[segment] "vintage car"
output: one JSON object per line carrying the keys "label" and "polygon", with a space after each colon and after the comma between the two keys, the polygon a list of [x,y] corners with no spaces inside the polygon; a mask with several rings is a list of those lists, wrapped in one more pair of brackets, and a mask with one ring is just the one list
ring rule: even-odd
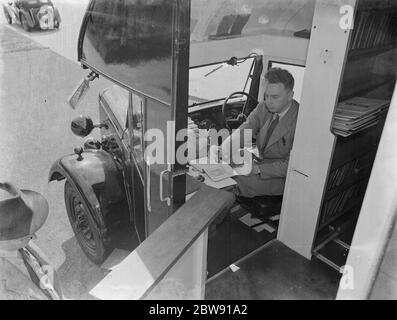
{"label": "vintage car", "polygon": [[25,31],[29,31],[35,28],[38,28],[43,30],[52,29],[58,29],[61,21],[60,15],[58,9],[54,7],[53,3],[49,0],[14,0],[2,5],[6,19],[9,24],[15,23],[20,23]]}

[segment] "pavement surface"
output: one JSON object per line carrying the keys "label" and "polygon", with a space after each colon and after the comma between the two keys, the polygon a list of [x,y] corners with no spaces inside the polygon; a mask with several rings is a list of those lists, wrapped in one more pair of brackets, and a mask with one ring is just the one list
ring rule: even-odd
{"label": "pavement surface", "polygon": [[75,60],[78,33],[85,6],[84,2],[70,1],[60,2],[62,22],[60,31],[33,31],[26,34],[19,25],[7,26],[1,13],[0,29],[0,181],[11,181],[21,188],[34,190],[41,193],[49,202],[50,211],[47,221],[37,233],[36,243],[49,258],[56,270],[65,297],[69,299],[92,299],[88,292],[104,277],[104,271],[87,259],[78,244],[69,223],[64,203],[64,182],[53,182],[48,184],[47,177],[53,163],[64,155],[73,153],[73,147],[82,145],[82,139],[73,135],[70,130],[70,121],[80,114],[90,115],[96,123],[98,119],[98,92],[111,84],[103,79],[96,80],[78,110],[72,110],[66,102],[67,98],[87,71],[82,69]]}
{"label": "pavement surface", "polygon": [[[76,63],[77,63],[77,42],[81,24],[89,0],[54,0],[52,1],[60,13],[61,19],[61,24],[59,30],[46,30],[42,31],[34,30],[30,32],[25,32],[20,25],[16,23],[9,26],[13,29],[38,43],[67,58]],[[4,15],[1,11],[0,14],[0,24],[7,25]],[[8,2],[8,0],[0,0],[0,4]]]}

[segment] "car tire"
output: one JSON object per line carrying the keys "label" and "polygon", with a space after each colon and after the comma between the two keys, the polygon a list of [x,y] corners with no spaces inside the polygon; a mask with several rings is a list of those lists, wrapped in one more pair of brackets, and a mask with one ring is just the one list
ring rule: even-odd
{"label": "car tire", "polygon": [[28,32],[32,31],[31,30],[30,26],[29,26],[26,18],[24,14],[21,14],[20,17],[21,24],[23,29]]}
{"label": "car tire", "polygon": [[96,264],[102,264],[110,253],[109,241],[107,241],[109,236],[107,231],[103,231],[107,229],[102,227],[102,231],[99,230],[94,221],[92,214],[89,210],[89,207],[80,193],[69,181],[65,181],[64,191],[65,203],[68,216],[71,225],[77,240],[81,248],[88,258]]}
{"label": "car tire", "polygon": [[54,23],[54,27],[55,29],[59,29],[60,25],[60,22],[57,20],[55,20]]}

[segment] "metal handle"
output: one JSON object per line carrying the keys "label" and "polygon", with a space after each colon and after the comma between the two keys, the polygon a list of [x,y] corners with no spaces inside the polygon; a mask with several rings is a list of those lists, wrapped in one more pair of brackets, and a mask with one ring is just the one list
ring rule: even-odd
{"label": "metal handle", "polygon": [[171,202],[171,199],[168,197],[164,198],[163,193],[163,177],[165,173],[169,172],[168,168],[167,170],[162,171],[160,174],[160,201],[165,202],[163,201],[167,201],[167,205],[170,206]]}
{"label": "metal handle", "polygon": [[146,185],[147,203],[147,209],[150,213],[151,211],[151,199],[150,195],[151,189],[151,174],[150,165],[150,161],[146,161],[146,168],[147,172],[146,177]]}

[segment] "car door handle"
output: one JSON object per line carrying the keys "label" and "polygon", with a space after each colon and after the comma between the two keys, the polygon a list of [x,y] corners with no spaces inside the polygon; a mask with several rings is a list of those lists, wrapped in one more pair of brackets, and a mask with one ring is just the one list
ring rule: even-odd
{"label": "car door handle", "polygon": [[167,201],[167,205],[169,206],[171,205],[171,201],[170,197],[164,197],[163,192],[163,177],[165,173],[169,173],[170,172],[168,169],[163,171],[160,174],[160,187],[159,185],[160,191],[160,201],[165,202],[163,201]]}
{"label": "car door handle", "polygon": [[150,166],[150,162],[149,158],[146,162],[146,188],[147,208],[148,212],[151,212],[151,198],[150,194],[151,190],[151,171]]}

